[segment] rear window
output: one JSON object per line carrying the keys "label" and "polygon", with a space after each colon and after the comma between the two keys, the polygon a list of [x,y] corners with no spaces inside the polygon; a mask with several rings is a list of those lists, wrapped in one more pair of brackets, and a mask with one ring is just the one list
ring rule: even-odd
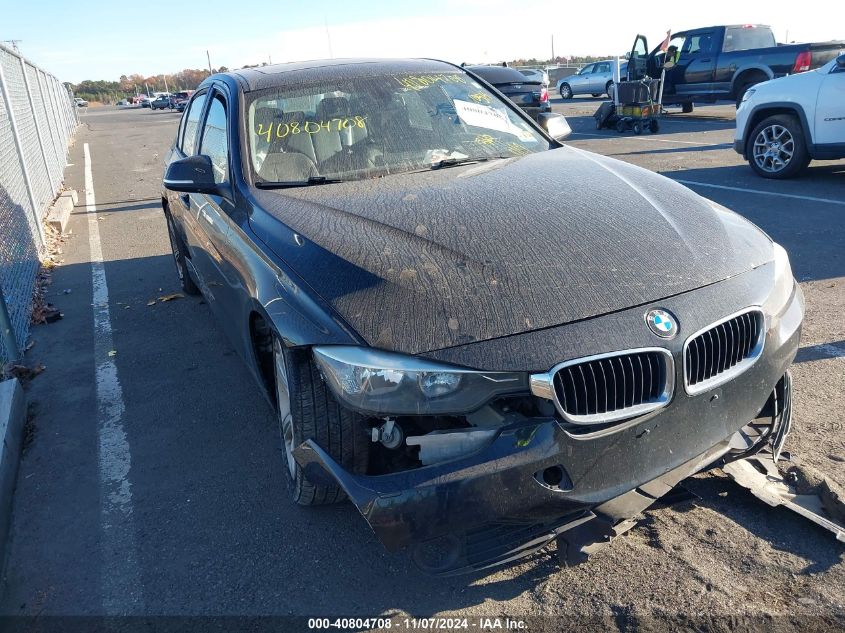
{"label": "rear window", "polygon": [[743,26],[741,27],[727,27],[725,33],[725,38],[722,50],[726,52],[748,50],[752,49],[774,47],[776,43],[774,35],[769,27],[765,26]]}

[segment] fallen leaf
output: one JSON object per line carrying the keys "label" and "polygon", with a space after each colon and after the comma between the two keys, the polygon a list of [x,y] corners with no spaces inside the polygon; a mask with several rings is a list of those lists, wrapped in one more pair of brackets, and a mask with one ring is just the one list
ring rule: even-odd
{"label": "fallen leaf", "polygon": [[151,306],[156,304],[156,299],[155,301],[154,299],[147,302],[147,306]]}
{"label": "fallen leaf", "polygon": [[158,297],[158,301],[162,302],[166,302],[185,297],[182,293],[173,293],[171,294],[165,295]]}
{"label": "fallen leaf", "polygon": [[108,356],[111,357],[113,357],[117,355],[117,354],[116,350],[112,350],[108,352]]}

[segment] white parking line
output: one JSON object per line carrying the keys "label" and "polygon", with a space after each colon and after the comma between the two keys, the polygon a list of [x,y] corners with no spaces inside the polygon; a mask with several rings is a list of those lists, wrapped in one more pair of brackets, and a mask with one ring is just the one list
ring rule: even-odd
{"label": "white parking line", "polygon": [[100,484],[100,501],[103,536],[102,542],[103,564],[101,575],[102,602],[105,616],[143,613],[139,568],[137,563],[131,485],[128,477],[131,465],[130,450],[122,421],[125,406],[116,367],[109,307],[109,297],[97,217],[89,145],[84,143],[85,188],[93,291],[94,352],[97,409],[98,457]]}
{"label": "white parking line", "polygon": [[[845,206],[845,200],[841,200],[808,196],[761,190],[729,186],[678,179],[672,179],[679,183],[687,185],[705,187],[747,193],[780,197],[815,202]],[[671,178],[671,175],[665,173],[662,174]]]}
{"label": "white parking line", "polygon": [[718,144],[703,144],[699,142],[694,142],[677,140],[673,140],[654,138],[647,136],[632,136],[628,137],[599,134],[578,132],[572,132],[571,135],[576,136],[583,136],[607,139],[616,139],[625,138],[655,142],[698,146],[707,145],[712,145],[714,149],[724,149],[724,143]]}

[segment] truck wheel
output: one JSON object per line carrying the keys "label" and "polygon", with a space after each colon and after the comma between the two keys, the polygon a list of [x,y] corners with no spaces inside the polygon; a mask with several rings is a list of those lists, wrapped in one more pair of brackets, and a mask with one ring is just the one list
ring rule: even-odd
{"label": "truck wheel", "polygon": [[570,84],[564,83],[560,85],[559,91],[561,98],[566,99],[571,99],[573,96],[572,90]]}
{"label": "truck wheel", "polygon": [[806,168],[810,161],[802,127],[796,117],[789,115],[775,115],[765,119],[756,126],[747,141],[746,154],[749,164],[756,173],[764,178],[783,179],[793,177]]}
{"label": "truck wheel", "polygon": [[739,86],[736,95],[736,103],[735,101],[736,108],[739,108],[745,95],[748,90],[756,84],[756,82],[746,82]]}
{"label": "truck wheel", "polygon": [[176,232],[171,218],[169,212],[165,213],[169,239],[176,268],[182,290],[189,295],[196,295],[200,294],[200,290],[191,277],[186,263],[187,251],[181,239]]}
{"label": "truck wheel", "polygon": [[694,112],[693,111],[694,107],[693,103],[689,102],[691,103],[683,103],[682,106],[682,112],[686,114]]}
{"label": "truck wheel", "polygon": [[321,378],[308,350],[289,350],[279,338],[273,336],[274,377],[278,419],[289,479],[292,498],[297,504],[310,506],[336,503],[345,499],[346,495],[338,485],[311,482],[307,479],[293,456],[293,450],[305,440],[312,439],[347,471],[359,474],[366,473],[370,441],[361,417],[340,407]]}

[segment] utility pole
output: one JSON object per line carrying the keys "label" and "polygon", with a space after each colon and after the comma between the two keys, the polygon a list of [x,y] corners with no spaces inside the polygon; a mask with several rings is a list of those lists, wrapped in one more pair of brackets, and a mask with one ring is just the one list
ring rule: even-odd
{"label": "utility pole", "polygon": [[209,72],[213,74],[212,68],[210,60],[210,55],[208,49],[207,52],[207,56]]}
{"label": "utility pole", "polygon": [[329,56],[333,59],[333,54],[330,34],[328,25],[327,18],[324,17],[324,22],[329,52]]}
{"label": "utility pole", "polygon": [[552,33],[551,38],[551,63],[554,63],[555,58],[554,45],[554,36]]}
{"label": "utility pole", "polygon": [[163,75],[164,80],[165,92],[169,94],[168,83],[167,85],[166,75]]}

